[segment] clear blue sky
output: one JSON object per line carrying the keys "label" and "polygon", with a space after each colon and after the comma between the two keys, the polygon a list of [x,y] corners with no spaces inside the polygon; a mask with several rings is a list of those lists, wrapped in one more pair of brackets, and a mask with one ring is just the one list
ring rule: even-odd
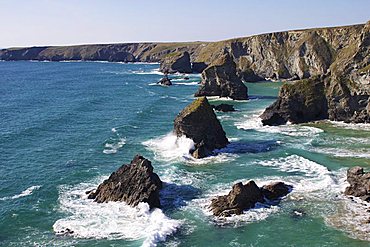
{"label": "clear blue sky", "polygon": [[370,0],[228,0],[224,1],[212,0],[188,0],[184,1],[174,0],[63,0],[0,0],[0,47],[48,45],[63,45],[97,43],[137,42],[142,41],[211,41],[262,33],[269,32],[312,27],[335,26],[360,23],[370,20]]}

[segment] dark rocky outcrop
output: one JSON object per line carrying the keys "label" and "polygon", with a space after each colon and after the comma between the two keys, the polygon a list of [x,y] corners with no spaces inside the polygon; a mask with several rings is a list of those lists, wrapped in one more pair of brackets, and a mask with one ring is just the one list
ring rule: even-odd
{"label": "dark rocky outcrop", "polygon": [[262,194],[269,200],[276,200],[288,194],[292,188],[293,187],[282,182],[275,182],[267,185],[265,185],[260,189],[262,190]]}
{"label": "dark rocky outcrop", "polygon": [[213,96],[228,97],[235,100],[243,100],[248,99],[247,87],[243,83],[237,75],[236,65],[232,58],[228,52],[227,52],[201,73],[202,81],[200,87],[195,95],[196,97],[203,96]]}
{"label": "dark rocky outcrop", "polygon": [[155,207],[159,208],[161,207],[160,203],[159,192],[162,187],[162,182],[156,173],[153,172],[153,168],[150,161],[139,155],[136,155],[130,164],[121,166],[118,170],[112,173],[109,178],[99,185],[97,189],[89,194],[88,198],[100,203],[112,201],[123,201],[132,206],[136,206],[141,202],[147,202],[151,208]]}
{"label": "dark rocky outcrop", "polygon": [[193,62],[192,65],[192,73],[201,73],[209,66],[206,63],[202,62]]}
{"label": "dark rocky outcrop", "polygon": [[175,72],[184,73],[191,73],[192,71],[190,60],[190,56],[188,52],[186,51],[184,52],[174,52],[169,54],[165,56],[161,62],[160,67],[160,71],[164,73],[177,73]]}
{"label": "dark rocky outcrop", "polygon": [[301,80],[293,83],[288,83],[282,86],[279,93],[279,97],[277,101],[267,108],[261,116],[262,122],[265,125],[277,125],[284,124],[288,121],[292,123],[301,123],[316,120],[326,119],[328,116],[328,104],[325,95],[324,87],[325,87],[323,79],[319,77]]}
{"label": "dark rocky outcrop", "polygon": [[180,112],[174,121],[174,131],[177,136],[185,136],[193,140],[195,145],[195,149],[190,151],[195,158],[202,158],[211,154],[214,149],[219,149],[225,147],[229,143],[225,133],[222,127],[206,97],[200,97],[194,101]]}
{"label": "dark rocky outcrop", "polygon": [[275,200],[288,194],[292,187],[281,182],[266,185],[261,188],[258,187],[254,181],[250,181],[244,185],[241,182],[234,185],[228,195],[220,196],[212,200],[210,207],[214,215],[217,216],[227,217],[236,214],[242,214],[243,211],[254,207],[257,202],[262,203],[266,202],[265,197],[270,200]]}
{"label": "dark rocky outcrop", "polygon": [[[332,49],[327,50],[329,45],[318,33],[312,34],[312,41],[316,44],[312,48],[320,59],[313,66],[317,68],[321,68],[321,76],[312,76],[312,74],[318,74],[318,72],[312,73],[307,72],[309,79],[297,81],[296,83],[283,86],[280,91],[278,100],[265,110],[261,117],[264,124],[271,125],[285,124],[288,121],[295,123],[307,122],[322,119],[359,123],[370,123],[370,21],[365,26],[358,27],[350,32],[346,33],[348,36],[340,42],[332,43],[339,47],[334,53]],[[307,49],[302,44],[302,53],[306,53]],[[323,53],[325,57],[318,56]]]}
{"label": "dark rocky outcrop", "polygon": [[347,175],[347,181],[350,185],[350,186],[346,188],[345,193],[347,195],[355,196],[356,197],[360,197],[362,200],[370,202],[370,172],[365,173],[362,167],[357,166],[349,169],[348,168]]}
{"label": "dark rocky outcrop", "polygon": [[171,80],[169,79],[167,75],[165,75],[161,80],[156,83],[164,86],[171,86],[172,84]]}
{"label": "dark rocky outcrop", "polygon": [[233,105],[227,104],[221,103],[223,104],[217,105],[212,105],[212,106],[216,111],[227,112],[232,112],[236,110],[234,109]]}

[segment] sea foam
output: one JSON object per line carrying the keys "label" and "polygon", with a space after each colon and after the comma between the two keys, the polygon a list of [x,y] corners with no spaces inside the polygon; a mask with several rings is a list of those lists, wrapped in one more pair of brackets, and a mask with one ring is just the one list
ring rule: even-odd
{"label": "sea foam", "polygon": [[19,194],[12,196],[4,197],[0,198],[0,200],[4,201],[7,200],[17,199],[23,197],[29,196],[30,195],[36,190],[40,188],[42,186],[37,185],[36,186],[32,186],[23,191]]}
{"label": "sea foam", "polygon": [[281,134],[289,136],[298,137],[309,137],[325,132],[321,129],[316,127],[288,124],[277,126],[263,126],[260,116],[264,111],[256,111],[252,113],[244,116],[246,118],[242,121],[235,122],[235,126],[240,129],[249,130],[255,130],[261,132],[274,133]]}
{"label": "sea foam", "polygon": [[142,144],[148,148],[148,149],[153,151],[155,155],[155,159],[168,162],[174,162],[183,161],[189,164],[198,165],[202,165],[210,163],[221,163],[229,161],[235,159],[238,155],[234,154],[230,154],[220,153],[216,155],[207,157],[200,159],[196,159],[191,156],[189,152],[192,149],[194,149],[194,141],[184,136],[178,137],[172,132],[171,132],[166,135],[143,142]]}
{"label": "sea foam", "polygon": [[[95,182],[89,183],[82,183],[74,187],[70,186],[61,186],[59,189],[59,210],[67,215],[66,217],[58,220],[54,223],[53,228],[56,234],[68,234],[76,238],[115,239],[138,240],[143,240],[143,246],[155,246],[160,241],[164,241],[166,237],[174,233],[181,226],[181,221],[168,218],[160,209],[150,210],[148,203],[141,203],[136,207],[132,207],[123,202],[119,202],[97,203],[87,198],[85,192],[97,186]],[[102,177],[97,180],[101,181]]]}

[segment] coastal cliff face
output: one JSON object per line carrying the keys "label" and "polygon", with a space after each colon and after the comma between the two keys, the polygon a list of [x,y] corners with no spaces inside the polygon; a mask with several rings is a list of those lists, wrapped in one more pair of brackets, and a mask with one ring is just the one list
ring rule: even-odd
{"label": "coastal cliff face", "polygon": [[[164,62],[170,54],[174,54],[188,52],[193,66],[192,71],[200,72],[209,69],[226,51],[234,61],[237,78],[245,81],[276,80],[298,81],[282,88],[278,100],[261,115],[265,124],[282,124],[288,121],[295,122],[305,122],[324,118],[352,122],[370,122],[370,58],[369,54],[370,38],[370,23],[349,26],[280,32],[265,34],[216,42],[160,43],[139,43],[73,46],[65,47],[46,47],[16,48],[0,50],[0,60],[48,60],[52,61],[71,60],[82,60],[93,61],[97,60],[121,62]],[[298,118],[303,114],[304,118]],[[317,97],[312,96],[319,93]]]}
{"label": "coastal cliff face", "polygon": [[[361,123],[370,123],[370,21],[360,29],[351,33],[347,32],[343,33],[343,37],[337,37],[336,42],[332,41],[332,45],[341,46],[333,54],[333,61],[330,65],[327,70],[322,73],[320,77],[316,76],[306,80],[299,80],[290,85],[286,84],[281,88],[278,99],[274,104],[267,108],[261,116],[263,124],[274,125],[283,124],[289,121],[295,123],[305,122],[322,119],[327,119],[338,121]],[[340,38],[345,40],[339,43]]]}
{"label": "coastal cliff face", "polygon": [[198,90],[195,94],[196,97],[203,96],[212,96],[229,97],[235,100],[244,100],[248,99],[247,88],[240,79],[237,75],[235,63],[229,53],[227,52],[223,55],[202,72],[201,77],[202,79],[201,84]]}
{"label": "coastal cliff face", "polygon": [[190,59],[193,64],[211,64],[228,51],[236,64],[238,75],[244,81],[259,81],[266,78],[273,79],[286,79],[297,80],[327,73],[332,64],[339,58],[343,59],[351,52],[353,41],[359,39],[368,24],[338,27],[301,30],[271,33],[216,42],[155,43],[136,43],[69,46],[47,47],[13,48],[0,50],[0,60],[48,60],[52,61],[71,60],[130,62],[163,62],[169,54],[181,53],[187,51],[190,55]]}

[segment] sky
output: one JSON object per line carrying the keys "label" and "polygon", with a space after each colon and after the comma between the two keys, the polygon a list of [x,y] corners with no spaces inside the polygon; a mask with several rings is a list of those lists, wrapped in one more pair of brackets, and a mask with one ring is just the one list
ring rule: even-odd
{"label": "sky", "polygon": [[224,1],[214,0],[188,0],[184,1],[176,0],[90,0],[0,0],[0,48],[53,45],[64,45],[105,43],[187,41],[214,41],[276,31],[317,27],[337,26],[364,23],[370,19],[370,0],[228,0]]}

